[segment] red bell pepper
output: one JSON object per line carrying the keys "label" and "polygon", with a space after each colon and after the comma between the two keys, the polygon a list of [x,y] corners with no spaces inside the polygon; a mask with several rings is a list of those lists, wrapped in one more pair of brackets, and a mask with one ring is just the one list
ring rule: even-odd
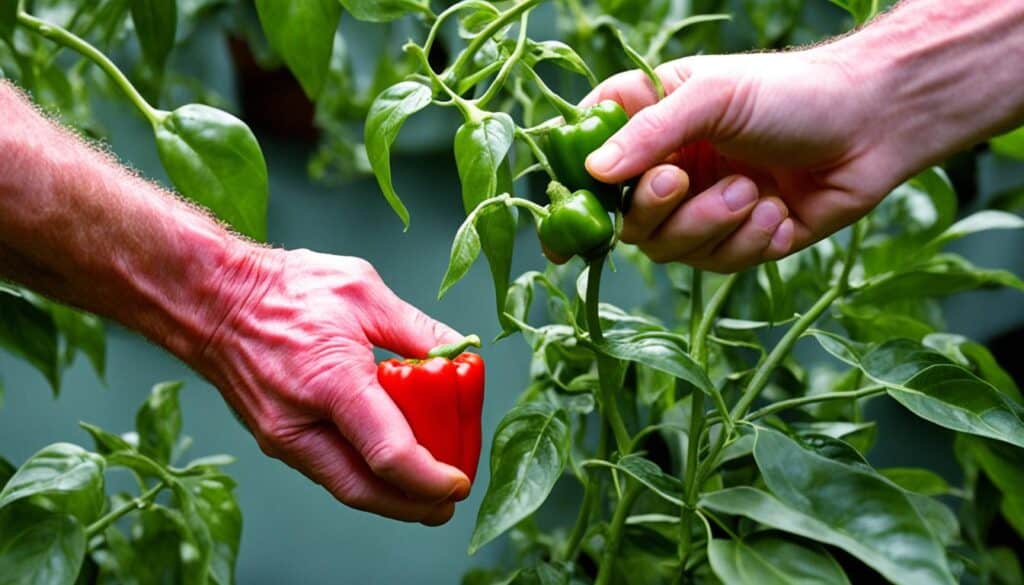
{"label": "red bell pepper", "polygon": [[391,359],[378,364],[378,381],[405,416],[418,442],[430,451],[436,459],[460,469],[473,481],[477,470],[482,442],[481,420],[485,385],[485,369],[483,359],[477,354],[463,352],[471,345],[480,346],[479,337],[471,336],[462,342],[436,348],[424,360],[405,360]]}

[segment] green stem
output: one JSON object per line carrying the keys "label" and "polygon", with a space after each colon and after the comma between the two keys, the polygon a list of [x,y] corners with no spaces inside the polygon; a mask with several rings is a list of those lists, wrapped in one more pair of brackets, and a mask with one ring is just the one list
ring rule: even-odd
{"label": "green stem", "polygon": [[753,412],[744,417],[744,421],[752,421],[778,412],[811,404],[833,401],[848,400],[856,400],[885,393],[885,387],[878,385],[873,386],[854,391],[839,392],[801,397],[782,401],[775,403]]}
{"label": "green stem", "polygon": [[100,51],[83,39],[60,27],[34,17],[24,12],[18,12],[18,23],[25,28],[41,36],[70,49],[80,54],[94,63],[103,70],[122,91],[139,111],[144,115],[151,124],[156,125],[160,120],[161,112],[149,104],[116,65]]}
{"label": "green stem", "polygon": [[503,63],[499,61],[490,64],[476,72],[460,80],[456,87],[456,91],[461,95],[465,93],[474,87],[483,80],[492,75],[503,67]]}
{"label": "green stem", "polygon": [[707,358],[702,359],[704,353],[704,338],[698,339],[698,332],[704,316],[703,285],[703,271],[698,269],[693,269],[691,279],[690,347],[691,357],[700,363],[704,364]]}
{"label": "green stem", "polygon": [[[616,392],[620,390],[613,385],[613,377],[618,371],[618,362],[598,349],[595,352],[597,363],[603,413],[611,427],[618,451],[622,455],[629,454],[631,439],[618,407]],[[588,331],[592,342],[599,347],[605,342],[599,318],[600,284],[605,259],[603,255],[589,263],[586,296],[586,314]]]}
{"label": "green stem", "polygon": [[532,201],[519,198],[512,198],[506,201],[506,205],[521,207],[527,209],[533,216],[535,220],[539,221],[551,215],[548,209]]}
{"label": "green stem", "polygon": [[432,83],[441,89],[444,93],[448,95],[454,105],[459,108],[466,120],[476,120],[480,118],[482,114],[480,110],[473,104],[463,98],[454,91],[445,82],[431,67],[426,54],[421,47],[412,43],[408,43],[402,48],[407,52],[411,53],[420,61],[421,65],[425,70]]}
{"label": "green stem", "polygon": [[466,48],[444,74],[445,77],[455,77],[459,75],[461,69],[472,60],[473,56],[484,46],[486,42],[503,28],[513,22],[525,12],[531,10],[545,0],[526,0],[521,3],[513,6],[499,16],[477,35],[471,41]]}
{"label": "green stem", "polygon": [[463,353],[470,347],[475,347],[479,348],[483,345],[478,335],[470,335],[462,340],[449,344],[442,345],[435,348],[430,351],[427,356],[429,358],[435,358],[439,357],[449,359],[453,359]]}
{"label": "green stem", "polygon": [[142,509],[149,505],[166,485],[163,480],[137,497],[117,508],[111,511],[91,524],[86,529],[86,541],[100,533],[123,516],[133,511]]}
{"label": "green stem", "polygon": [[623,529],[633,504],[640,493],[640,484],[631,481],[617,505],[608,529],[608,533],[596,579],[593,585],[608,585],[611,581],[614,565],[623,536]]}
{"label": "green stem", "polygon": [[691,395],[691,412],[687,451],[686,470],[684,479],[686,504],[681,510],[679,554],[680,561],[684,563],[690,552],[692,533],[690,528],[694,506],[700,488],[697,483],[699,462],[698,461],[705,414],[704,409],[704,393],[700,391],[694,391]]}
{"label": "green stem", "polygon": [[855,225],[842,273],[833,286],[802,316],[796,322],[772,350],[764,362],[758,368],[741,398],[732,411],[732,419],[738,419],[743,417],[759,394],[767,385],[773,372],[788,354],[806,330],[811,327],[824,312],[831,306],[833,302],[845,293],[848,287],[850,273],[856,260],[862,235],[862,230],[859,225]]}
{"label": "green stem", "polygon": [[[713,325],[733,288],[738,281],[739,275],[733,274],[726,278],[713,295],[704,311],[697,330],[692,339],[695,346],[699,346],[700,350],[703,354],[704,367],[707,368],[707,340]],[[729,410],[721,392],[716,388],[713,393],[716,407],[730,433],[733,428],[733,421],[729,414]]]}
{"label": "green stem", "polygon": [[442,26],[446,20],[458,12],[464,9],[473,7],[482,8],[491,8],[496,15],[499,12],[488,2],[477,0],[462,0],[449,7],[439,14],[433,23],[423,46],[424,52],[429,54]]}
{"label": "green stem", "polygon": [[529,12],[524,12],[521,16],[520,20],[518,38],[514,49],[512,53],[505,61],[501,69],[495,79],[485,93],[481,97],[476,100],[478,107],[483,108],[500,92],[512,71],[522,58],[525,53],[526,45],[528,38],[527,34],[528,28]]}
{"label": "green stem", "polygon": [[535,83],[545,99],[555,108],[564,119],[566,123],[573,124],[578,122],[582,115],[580,109],[576,106],[570,103],[560,96],[557,92],[553,91],[533,69],[525,68],[525,70]]}
{"label": "green stem", "polygon": [[[590,521],[595,507],[601,502],[603,482],[598,474],[590,474],[584,488],[583,502],[575,524],[568,538],[562,559],[571,563],[575,561],[590,525]],[[608,444],[608,425],[602,421],[597,451],[597,458],[602,460],[607,458]]]}
{"label": "green stem", "polygon": [[515,131],[515,136],[527,144],[541,168],[548,174],[551,179],[555,180],[555,174],[546,155],[533,137],[528,134],[521,128],[517,127]]}

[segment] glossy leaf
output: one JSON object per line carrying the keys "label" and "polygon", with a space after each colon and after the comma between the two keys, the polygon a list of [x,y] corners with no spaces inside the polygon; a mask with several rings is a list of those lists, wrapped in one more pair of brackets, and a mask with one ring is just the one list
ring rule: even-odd
{"label": "glossy leaf", "polygon": [[408,228],[410,219],[408,211],[395,191],[392,181],[390,150],[402,126],[409,117],[428,106],[432,99],[432,90],[427,86],[415,81],[404,81],[390,87],[377,96],[370,108],[367,116],[365,130],[365,142],[370,164],[377,178],[385,198],[402,221],[404,226]]}
{"label": "glossy leaf", "polygon": [[1024,126],[1013,131],[994,138],[990,142],[993,150],[999,154],[1008,157],[1020,160],[1024,160]]}
{"label": "glossy leaf", "polygon": [[328,72],[341,13],[341,5],[335,0],[292,0],[284,2],[277,0],[256,0],[256,7],[262,27],[271,46],[282,58],[299,81],[307,95],[314,99],[321,93]]}
{"label": "glossy leaf", "polygon": [[[953,583],[943,549],[905,492],[867,468],[835,462],[805,449],[791,439],[776,431],[760,428],[757,432],[754,456],[765,482],[784,510],[777,509],[773,503],[758,503],[791,525],[782,526],[745,514],[770,526],[843,548],[894,582],[909,584]],[[807,519],[819,525],[820,534],[804,534]]]}
{"label": "glossy leaf", "polygon": [[969,216],[957,222],[926,245],[929,250],[937,250],[946,245],[967,236],[978,233],[995,230],[1024,229],[1024,219],[1017,215],[1000,211],[990,210],[985,210]]}
{"label": "glossy leaf", "polygon": [[105,464],[103,458],[72,444],[57,443],[44,448],[32,456],[23,464],[0,492],[0,509],[27,498],[42,497],[49,501],[56,510],[73,515],[85,525],[99,516],[104,504],[104,473]]}
{"label": "glossy leaf", "polygon": [[[527,47],[523,62],[532,67],[544,61],[550,61],[562,68],[585,77],[592,86],[597,85],[597,78],[581,56],[570,46],[560,41],[552,40],[537,42],[532,40],[527,42]],[[512,44],[511,38],[508,42]]]}
{"label": "glossy leaf", "polygon": [[950,256],[942,256],[921,266],[905,271],[892,273],[872,281],[854,295],[852,299],[853,303],[863,305],[877,305],[886,303],[895,299],[902,301],[921,298],[936,298],[984,288],[1007,287],[1016,289],[1024,292],[1024,282],[1011,272],[1002,270],[986,270],[977,268],[961,258]]}
{"label": "glossy leaf", "polygon": [[37,307],[21,296],[17,291],[0,288],[0,347],[23,359],[45,376],[56,396],[58,392],[61,369],[59,361],[59,340],[56,326],[51,315]]}
{"label": "glossy leaf", "polygon": [[715,389],[703,369],[691,358],[687,350],[685,340],[677,335],[660,332],[641,331],[633,333],[625,332],[620,335],[608,335],[604,343],[598,347],[603,353],[619,359],[639,363],[687,381],[706,393],[712,393]]}
{"label": "glossy leaf", "polygon": [[261,241],[266,239],[266,219],[268,204],[268,178],[266,164],[258,142],[252,132],[242,121],[227,113],[205,105],[191,104],[161,115],[154,127],[158,150],[163,165],[174,186],[185,196],[203,205],[243,234]]}
{"label": "glossy leaf", "polygon": [[886,468],[878,470],[880,474],[905,490],[928,496],[944,495],[950,492],[950,487],[944,478],[929,470],[916,468]]}
{"label": "glossy leaf", "polygon": [[475,528],[469,546],[469,553],[472,554],[537,510],[545,500],[562,473],[568,460],[571,439],[567,412],[548,403],[536,402],[518,406],[506,415],[496,430],[491,452],[491,472],[489,485],[480,507]]}
{"label": "glossy leaf", "polygon": [[986,475],[1003,494],[1001,505],[1002,513],[1010,525],[1024,538],[1024,493],[1021,488],[1024,484],[1024,450],[1008,448],[1003,445],[988,440],[971,437],[961,436],[958,440]]}
{"label": "glossy leaf", "polygon": [[178,9],[176,0],[131,0],[131,14],[143,55],[153,69],[161,73],[174,46],[177,32]]}
{"label": "glossy leaf", "polygon": [[172,451],[180,435],[182,420],[179,402],[179,392],[183,386],[182,382],[161,383],[153,387],[146,402],[139,409],[136,416],[136,427],[139,437],[139,451],[164,465],[169,464]]}
{"label": "glossy leaf", "polygon": [[946,334],[934,334],[926,337],[922,340],[922,344],[941,353],[951,360],[959,364],[970,368],[980,377],[996,387],[999,391],[1020,403],[1024,403],[1024,398],[1014,379],[1001,367],[992,354],[985,346],[958,335]]}
{"label": "glossy leaf", "polygon": [[[513,143],[515,126],[510,116],[500,113],[469,122],[460,127],[455,136],[454,150],[462,188],[462,198],[465,211],[469,214],[485,201],[501,194],[510,194],[513,187],[510,164],[507,157]],[[517,215],[514,208],[495,205],[481,211],[476,222],[476,228],[482,249],[488,260],[493,280],[498,316],[506,331],[510,328],[504,318],[504,307],[510,279],[513,250],[517,225]]]}
{"label": "glossy leaf", "polygon": [[73,585],[85,559],[86,539],[83,526],[72,516],[44,509],[25,502],[20,502],[0,509],[0,585]]}
{"label": "glossy leaf", "polygon": [[87,423],[81,422],[80,425],[92,437],[95,444],[95,450],[99,453],[105,455],[120,451],[134,451],[135,447],[128,443],[124,438]]}
{"label": "glossy leaf", "polygon": [[589,461],[584,464],[590,466],[606,467],[618,470],[632,477],[662,499],[677,506],[683,506],[684,488],[682,483],[679,479],[667,474],[655,463],[639,455],[632,454],[620,459],[615,463],[598,460]]}
{"label": "glossy leaf", "polygon": [[372,22],[384,22],[394,20],[408,14],[421,13],[430,13],[427,0],[341,0],[341,4],[357,19]]}
{"label": "glossy leaf", "polygon": [[[231,585],[235,582],[234,571],[240,544],[242,525],[242,516],[233,492],[234,482],[226,476],[216,475],[182,479],[183,485],[192,495],[197,515],[194,517],[206,525],[212,546],[210,561],[210,575],[212,580],[219,585]],[[186,514],[186,521],[191,517]]]}
{"label": "glossy leaf", "polygon": [[849,585],[849,580],[843,570],[833,557],[821,546],[796,540],[784,534],[773,532],[758,532],[739,540],[712,539],[708,544],[708,556],[713,570],[724,585]]}
{"label": "glossy leaf", "polygon": [[455,236],[450,253],[449,264],[438,294],[439,299],[443,297],[451,287],[458,283],[468,272],[479,256],[481,249],[481,241],[475,225],[477,216],[470,216],[460,227]]}

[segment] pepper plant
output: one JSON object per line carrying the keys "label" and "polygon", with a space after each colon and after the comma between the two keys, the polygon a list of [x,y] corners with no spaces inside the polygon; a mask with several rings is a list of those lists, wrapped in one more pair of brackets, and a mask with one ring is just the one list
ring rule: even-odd
{"label": "pepper plant", "polygon": [[[734,276],[706,274],[681,266],[655,267],[634,249],[614,241],[630,187],[591,184],[578,163],[623,122],[617,112],[583,111],[572,104],[589,85],[630,66],[651,73],[659,62],[699,51],[781,47],[838,32],[807,16],[837,6],[848,11],[846,26],[864,23],[886,3],[866,0],[715,0],[628,2],[621,0],[461,0],[438,9],[426,0],[256,0],[255,5],[219,0],[69,2],[62,0],[0,0],[0,70],[66,122],[93,136],[103,135],[88,107],[90,93],[120,95],[152,126],[157,149],[173,186],[253,238],[264,238],[268,173],[254,135],[211,94],[174,71],[174,50],[204,18],[238,8],[241,34],[286,64],[315,105],[327,146],[312,168],[373,169],[387,200],[407,226],[411,216],[392,185],[391,157],[402,125],[417,112],[448,107],[462,117],[453,145],[467,219],[456,235],[442,293],[458,282],[482,252],[492,272],[501,338],[521,334],[535,354],[517,406],[498,425],[492,442],[488,485],[469,546],[470,554],[507,534],[515,563],[471,571],[465,583],[910,583],[1020,583],[1024,530],[1024,405],[1019,388],[982,345],[944,330],[939,300],[951,294],[994,286],[1024,290],[1021,280],[1009,272],[976,267],[947,246],[981,231],[1024,228],[1024,221],[1008,212],[982,211],[958,220],[956,195],[943,169],[930,169],[894,191],[874,213],[854,227],[789,258]],[[129,581],[159,567],[187,583],[230,582],[239,520],[217,457],[177,469],[176,388],[160,385],[139,413],[136,435],[117,437],[86,426],[98,444],[94,455],[63,444],[45,449],[20,468],[1,465],[0,522],[21,522],[33,538],[0,549],[0,573],[26,582]],[[0,346],[37,367],[57,390],[62,370],[82,352],[102,376],[105,348],[101,322],[14,286],[1,285]],[[951,432],[962,476],[948,479],[922,468],[876,468],[865,455],[894,439],[879,435],[876,419],[886,408],[898,408]],[[413,31],[414,40],[380,58],[369,86],[356,85],[339,24],[344,13],[394,31]],[[519,230],[535,228],[557,262],[514,278],[510,267]],[[602,303],[601,281],[625,279],[633,271],[644,279],[635,308]],[[102,499],[102,470],[121,465],[137,477],[139,495]],[[540,512],[556,489],[580,494],[567,524]],[[1024,160],[1019,132],[993,141],[994,151]],[[365,151],[351,135],[350,121],[365,116]],[[599,119],[600,131],[584,132],[580,120]],[[135,516],[136,527],[125,533],[123,516]],[[234,511],[221,518],[214,501]]]}

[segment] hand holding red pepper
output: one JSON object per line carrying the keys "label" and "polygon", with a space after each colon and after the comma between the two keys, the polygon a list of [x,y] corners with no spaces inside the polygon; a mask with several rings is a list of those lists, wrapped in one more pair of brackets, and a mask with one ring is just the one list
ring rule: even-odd
{"label": "hand holding red pepper", "polygon": [[483,360],[479,355],[462,351],[471,345],[480,347],[479,337],[472,336],[461,342],[439,347],[431,351],[425,360],[386,360],[378,366],[378,380],[406,418],[418,442],[440,461],[461,469],[473,481],[476,474],[482,442],[481,416],[483,404],[485,375]]}

